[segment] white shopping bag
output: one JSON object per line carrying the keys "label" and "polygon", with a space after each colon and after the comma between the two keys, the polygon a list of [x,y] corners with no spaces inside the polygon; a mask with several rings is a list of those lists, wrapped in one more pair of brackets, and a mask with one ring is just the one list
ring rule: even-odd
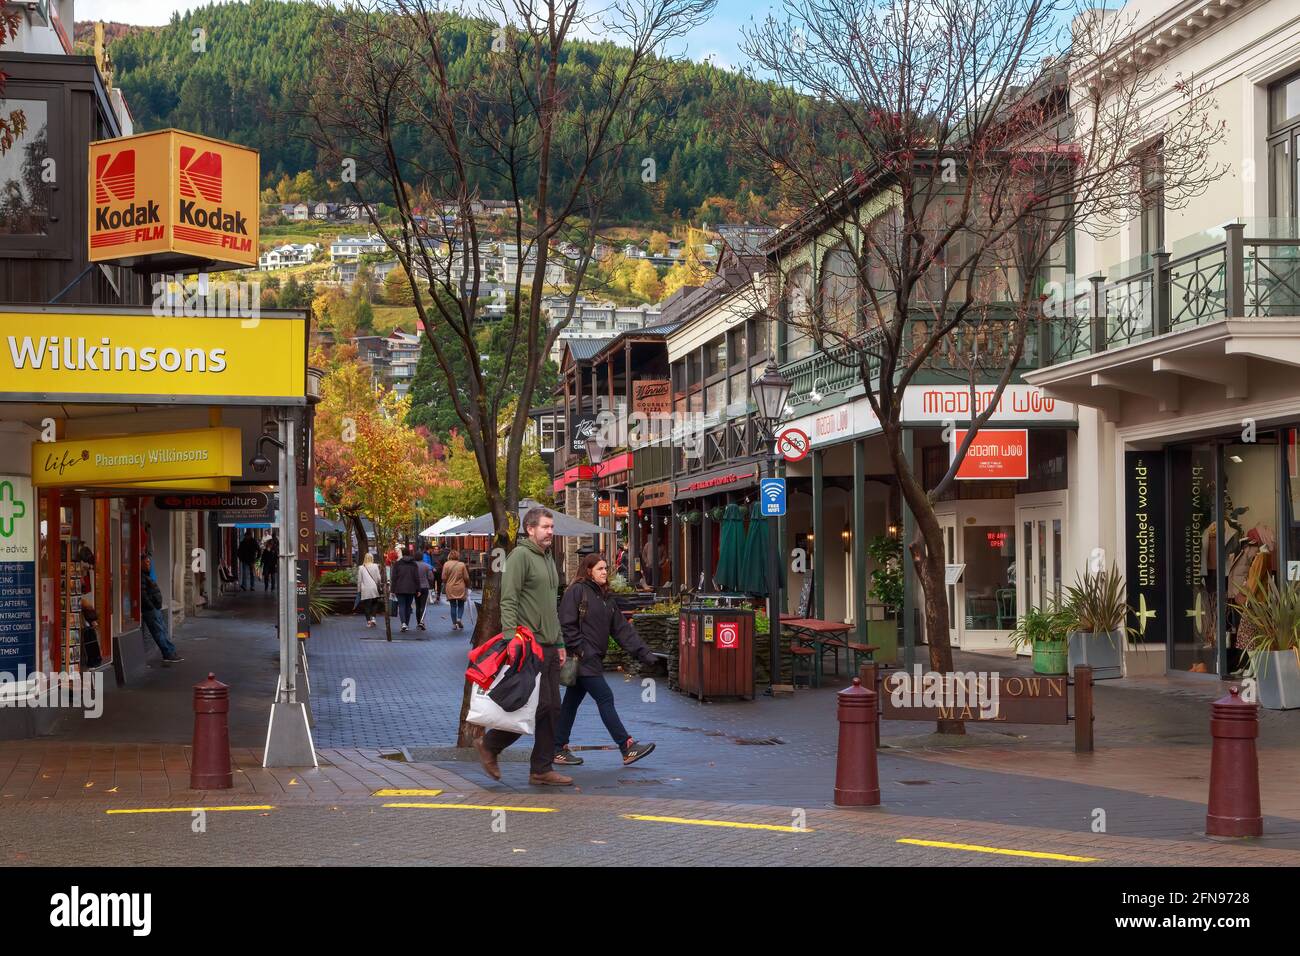
{"label": "white shopping bag", "polygon": [[[527,735],[534,734],[536,726],[536,713],[539,701],[541,674],[535,678],[533,689],[527,704],[513,711],[504,711],[489,695],[489,691],[485,691],[475,683],[472,687],[469,711],[467,718],[468,722],[482,727]],[[492,683],[493,688],[504,679],[511,667],[505,665]]]}
{"label": "white shopping bag", "polygon": [[472,637],[476,627],[478,612],[478,608],[473,598],[472,594],[469,594],[462,610],[462,628]]}

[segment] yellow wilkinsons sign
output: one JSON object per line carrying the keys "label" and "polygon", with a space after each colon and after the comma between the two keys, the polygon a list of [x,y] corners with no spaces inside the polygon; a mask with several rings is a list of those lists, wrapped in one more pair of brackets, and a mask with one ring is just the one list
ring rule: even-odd
{"label": "yellow wilkinsons sign", "polygon": [[235,316],[185,318],[142,310],[89,311],[51,308],[38,312],[0,310],[0,401],[79,402],[108,403],[130,399],[143,404],[301,404],[305,402],[306,322],[301,314],[279,313],[248,319]]}
{"label": "yellow wilkinsons sign", "polygon": [[32,483],[38,487],[76,485],[134,485],[144,482],[231,477],[242,475],[241,434],[238,428],[221,427],[108,438],[75,439],[33,444],[32,449]]}
{"label": "yellow wilkinsons sign", "polygon": [[115,346],[107,336],[88,343],[85,337],[72,338],[58,336],[20,337],[9,335],[7,339],[10,359],[15,370],[27,368],[38,370],[47,364],[50,370],[101,371],[151,371],[159,369],[165,372],[224,371],[226,367],[226,349],[174,348]]}

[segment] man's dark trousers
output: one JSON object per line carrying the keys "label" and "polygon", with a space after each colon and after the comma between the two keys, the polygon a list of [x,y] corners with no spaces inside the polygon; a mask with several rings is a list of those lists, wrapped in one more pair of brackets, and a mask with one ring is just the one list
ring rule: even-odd
{"label": "man's dark trousers", "polygon": [[[535,741],[530,760],[530,773],[543,774],[553,769],[556,733],[561,704],[559,677],[560,668],[559,645],[543,647],[544,661],[541,677],[536,723]],[[523,736],[518,733],[490,729],[484,734],[483,743],[492,754],[497,754]]]}

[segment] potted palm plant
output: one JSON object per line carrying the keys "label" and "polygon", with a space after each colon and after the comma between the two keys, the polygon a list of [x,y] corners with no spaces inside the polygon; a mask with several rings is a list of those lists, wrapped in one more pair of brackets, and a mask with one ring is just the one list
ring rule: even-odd
{"label": "potted palm plant", "polygon": [[1109,679],[1123,677],[1123,645],[1125,635],[1132,634],[1127,622],[1130,610],[1125,597],[1125,582],[1117,566],[1112,564],[1109,570],[1085,573],[1076,577],[1076,583],[1067,589],[1066,607],[1070,616],[1068,668],[1071,673],[1077,665],[1092,666],[1094,679]]}
{"label": "potted palm plant", "polygon": [[1241,616],[1241,626],[1251,633],[1246,649],[1250,657],[1252,673],[1257,682],[1259,703],[1265,708],[1279,710],[1300,708],[1300,586],[1290,581],[1281,588],[1269,577],[1242,606],[1238,606]]}
{"label": "potted palm plant", "polygon": [[1043,607],[1030,607],[1026,614],[1018,620],[1017,625],[1011,636],[1010,643],[1013,648],[1028,647],[1032,650],[1034,674],[1057,675],[1067,673],[1068,643],[1066,636],[1073,620],[1070,612],[1050,603]]}

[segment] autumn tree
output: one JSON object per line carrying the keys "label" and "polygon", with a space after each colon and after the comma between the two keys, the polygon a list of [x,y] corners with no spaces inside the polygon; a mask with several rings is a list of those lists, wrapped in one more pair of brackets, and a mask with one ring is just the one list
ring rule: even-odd
{"label": "autumn tree", "polygon": [[[1175,209],[1202,193],[1224,171],[1210,161],[1211,147],[1223,137],[1223,124],[1210,118],[1215,103],[1198,84],[1130,68],[1146,51],[1121,12],[1082,9],[1061,0],[988,0],[970,5],[943,0],[784,0],[780,11],[746,31],[742,45],[751,73],[771,83],[771,120],[719,106],[737,141],[736,159],[757,171],[776,171],[788,202],[804,212],[769,244],[777,256],[816,241],[818,278],[794,263],[781,278],[784,317],[792,335],[805,335],[831,360],[856,373],[882,429],[889,465],[919,533],[908,546],[924,596],[925,632],[933,671],[952,672],[943,535],[933,506],[948,492],[969,448],[1033,345],[1039,362],[1056,342],[1072,348],[1075,331],[1043,308],[1050,278],[1064,279],[1065,243],[1075,227],[1103,237],[1135,218],[1147,197],[1141,184],[1151,162],[1145,146],[1159,141],[1164,206]],[[970,388],[971,420],[943,475],[930,488],[905,448],[904,395],[923,370],[947,375]],[[1143,106],[1159,83],[1168,104],[1157,113]],[[940,721],[940,731],[964,732],[960,721]]]}
{"label": "autumn tree", "polygon": [[[398,215],[396,225],[371,220],[410,277],[414,305],[476,461],[496,530],[495,546],[505,552],[514,546],[524,443],[541,366],[569,317],[550,325],[541,320],[545,276],[557,245],[571,242],[569,311],[586,287],[593,243],[609,203],[640,177],[643,144],[658,137],[668,120],[680,64],[665,48],[707,17],[715,0],[625,0],[594,12],[579,0],[487,0],[478,4],[445,4],[424,0],[381,0],[367,6],[347,4],[329,13],[322,60],[332,67],[313,85],[304,110],[323,161],[336,166],[353,159],[359,175],[383,181]],[[482,233],[472,211],[482,175],[516,211],[507,228],[521,258],[533,261],[531,280],[520,270],[506,281],[512,304],[500,323],[505,331],[505,366],[521,370],[516,389],[507,390],[505,377],[489,378],[479,355],[480,308],[491,238]],[[566,66],[571,42],[579,32],[613,38],[612,55],[578,70]],[[486,583],[475,642],[481,642],[499,627],[499,579],[493,574]],[[423,218],[416,206],[420,190],[456,206],[455,218]],[[467,28],[473,69],[449,69],[462,50]],[[498,430],[498,414],[513,401],[514,414],[503,436]],[[426,144],[420,160],[405,147],[414,141]],[[460,744],[468,745],[471,731],[462,720]],[[580,98],[582,111],[568,112]]]}

